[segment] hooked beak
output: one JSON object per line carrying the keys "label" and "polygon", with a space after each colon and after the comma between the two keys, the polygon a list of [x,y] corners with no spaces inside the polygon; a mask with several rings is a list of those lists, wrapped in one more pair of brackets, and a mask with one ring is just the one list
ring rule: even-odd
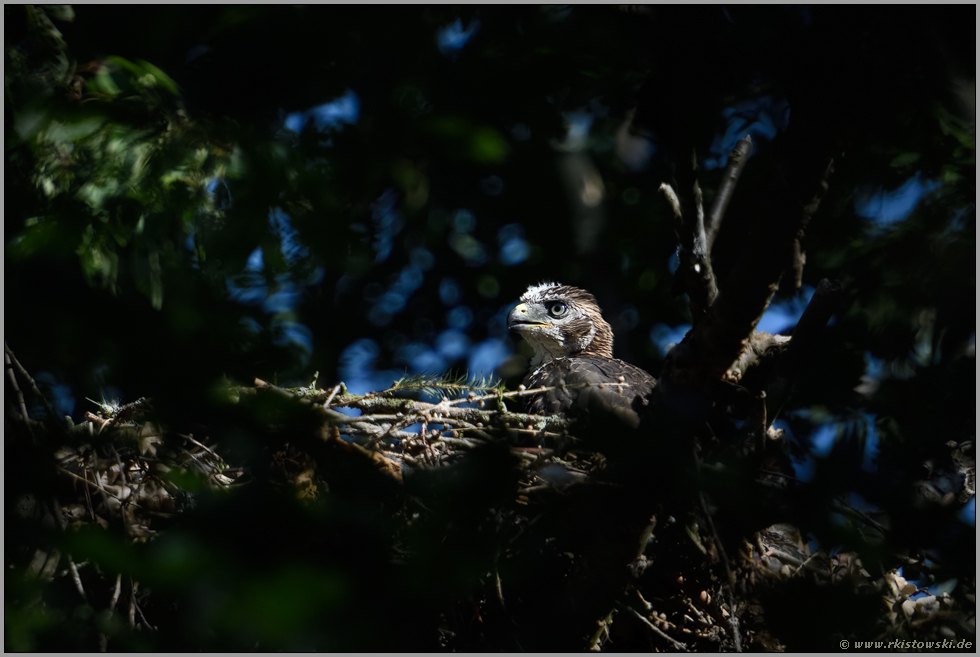
{"label": "hooked beak", "polygon": [[507,322],[508,328],[519,332],[531,327],[537,327],[550,326],[550,324],[532,320],[528,316],[528,308],[526,304],[522,303],[513,308],[508,315]]}

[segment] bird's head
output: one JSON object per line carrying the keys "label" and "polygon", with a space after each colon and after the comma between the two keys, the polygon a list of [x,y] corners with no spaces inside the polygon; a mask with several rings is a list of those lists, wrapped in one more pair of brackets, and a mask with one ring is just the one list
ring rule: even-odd
{"label": "bird's head", "polygon": [[508,314],[508,328],[521,334],[534,350],[531,366],[535,367],[555,358],[574,356],[597,356],[612,357],[613,336],[610,326],[601,316],[601,310],[591,294],[581,289],[556,283],[544,283],[530,288],[521,296],[519,304]]}

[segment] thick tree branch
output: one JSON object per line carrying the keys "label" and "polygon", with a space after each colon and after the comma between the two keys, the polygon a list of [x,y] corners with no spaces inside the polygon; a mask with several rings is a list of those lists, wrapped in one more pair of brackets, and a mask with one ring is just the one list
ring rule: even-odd
{"label": "thick tree branch", "polygon": [[772,424],[785,404],[794,383],[805,366],[820,346],[827,322],[838,308],[841,298],[843,289],[840,283],[822,279],[819,284],[811,300],[794,330],[789,345],[772,375],[767,395],[768,407],[768,424]]}
{"label": "thick tree branch", "polygon": [[749,345],[755,328],[777,290],[803,230],[816,210],[827,188],[832,166],[827,166],[815,185],[816,190],[805,205],[799,205],[785,188],[777,188],[759,225],[755,239],[747,240],[735,269],[725,280],[716,300],[707,311],[704,322],[696,323],[682,343],[669,354],[659,384],[663,391],[677,387],[700,392],[708,381],[721,378]]}

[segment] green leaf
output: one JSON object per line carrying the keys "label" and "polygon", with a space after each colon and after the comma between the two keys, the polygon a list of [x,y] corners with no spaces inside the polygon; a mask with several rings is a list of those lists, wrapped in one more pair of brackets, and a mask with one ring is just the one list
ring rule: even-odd
{"label": "green leaf", "polygon": [[139,77],[143,76],[146,72],[139,66],[119,56],[110,56],[106,58],[107,62],[114,64],[130,72],[130,73]]}
{"label": "green leaf", "polygon": [[14,115],[13,126],[14,131],[21,141],[27,141],[35,136],[40,129],[44,126],[49,117],[49,111],[40,107],[29,107]]}
{"label": "green leaf", "polygon": [[120,89],[116,84],[111,75],[107,72],[100,71],[94,78],[87,83],[89,90],[106,95],[113,98],[120,93]]}
{"label": "green leaf", "polygon": [[53,19],[65,22],[74,22],[75,14],[72,5],[64,5],[41,5],[41,8]]}
{"label": "green leaf", "polygon": [[178,95],[178,88],[175,82],[161,70],[155,66],[143,60],[137,60],[137,62],[144,70],[152,75],[156,79],[158,83],[174,95]]}
{"label": "green leaf", "polygon": [[921,158],[921,154],[913,152],[900,153],[900,154],[891,160],[890,166],[894,168],[901,168],[913,164]]}
{"label": "green leaf", "polygon": [[51,123],[46,131],[48,140],[56,142],[78,141],[93,134],[101,128],[107,121],[106,116],[94,115],[93,116],[81,117],[76,120],[62,123],[53,121]]}
{"label": "green leaf", "polygon": [[471,138],[470,153],[473,160],[482,163],[500,163],[506,158],[509,148],[507,143],[497,130],[489,127],[480,127],[475,130]]}

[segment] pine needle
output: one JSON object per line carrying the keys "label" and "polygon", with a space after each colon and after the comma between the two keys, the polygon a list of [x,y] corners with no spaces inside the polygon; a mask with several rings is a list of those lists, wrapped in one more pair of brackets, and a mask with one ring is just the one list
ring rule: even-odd
{"label": "pine needle", "polygon": [[471,392],[481,392],[485,393],[491,391],[503,392],[502,380],[480,375],[471,376],[464,372],[455,374],[450,370],[441,375],[421,374],[404,377],[396,381],[389,388],[377,394],[384,396],[393,396],[397,393],[411,391],[415,391],[427,394],[442,394],[446,396],[461,396]]}

